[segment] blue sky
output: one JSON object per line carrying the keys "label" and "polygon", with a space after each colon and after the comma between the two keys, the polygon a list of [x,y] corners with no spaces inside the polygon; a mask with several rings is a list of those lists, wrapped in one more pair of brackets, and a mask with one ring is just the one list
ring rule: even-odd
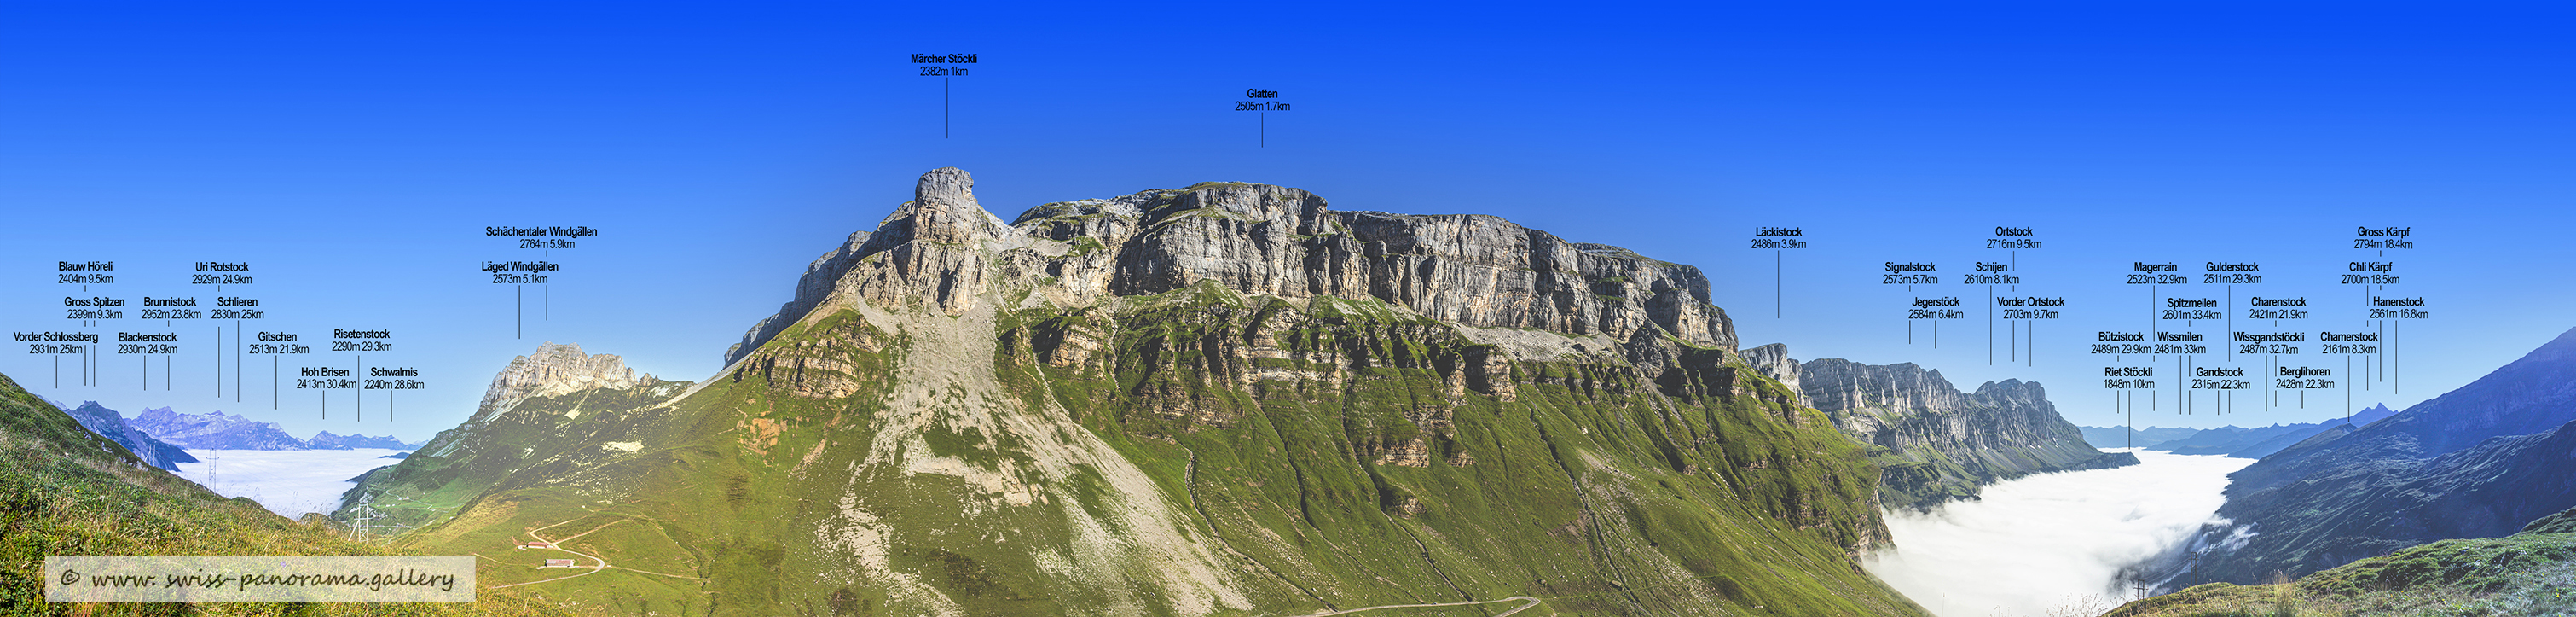
{"label": "blue sky", "polygon": [[[177,332],[182,351],[162,363],[107,353],[99,386],[54,385],[51,356],[0,353],[0,372],[56,400],[248,413],[306,436],[319,429],[424,438],[463,419],[499,367],[545,340],[579,343],[670,379],[711,375],[724,348],[789,296],[805,262],[891,211],[923,170],[953,164],[976,174],[983,203],[1004,218],[1039,203],[1230,179],[1305,187],[1344,209],[1495,214],[1578,241],[1614,244],[1706,269],[1747,343],[1787,342],[1795,357],[1924,363],[1966,388],[1988,379],[2037,379],[2078,424],[2118,422],[2099,374],[2111,361],[2086,353],[2096,330],[2144,328],[2148,293],[2121,283],[2134,261],[2259,261],[2267,281],[2235,291],[2313,298],[2310,332],[2364,328],[2354,289],[2341,285],[2355,226],[2409,226],[2418,248],[2390,257],[2405,281],[2382,295],[2426,298],[2435,317],[2403,324],[2401,389],[2374,381],[2353,400],[2405,406],[2471,380],[2571,327],[2570,292],[2548,274],[2564,260],[2576,138],[2567,9],[2518,7],[1948,5],[1415,7],[1369,5],[987,5],[751,5],[19,6],[0,27],[0,201],[18,233],[0,249],[0,319],[9,331]],[[365,361],[420,368],[430,389],[396,394],[396,419],[348,417],[345,391],[322,419],[318,394],[288,391],[271,412],[263,366],[216,398],[213,323],[147,324],[133,317],[86,327],[63,318],[63,296],[257,296],[270,330],[393,329],[397,348]],[[1995,226],[2034,226],[2046,247],[2019,253],[2020,293],[2068,300],[2017,366],[2001,348],[1990,365],[1982,307],[1909,344],[1903,306],[1918,296],[1983,301],[1983,286],[1896,289],[1879,283],[1883,262],[1934,261],[1949,282],[1996,254],[1980,247]],[[531,257],[480,232],[491,225],[585,225],[603,233],[545,258],[565,265],[518,328],[511,285],[492,285],[475,262]],[[2311,422],[2344,411],[2340,389],[2288,409],[2176,414],[2168,355],[2154,411],[2140,393],[2139,425]],[[906,53],[978,53],[971,76],[945,79],[948,135],[942,136],[942,79],[916,75]],[[251,261],[255,283],[214,293],[186,285],[191,262]],[[55,283],[55,261],[115,260],[119,282],[84,294]],[[1811,247],[1780,256],[1776,318],[1773,253],[1747,248],[1752,227],[1802,227]],[[1245,88],[1277,89],[1294,110],[1257,115],[1229,110]],[[2173,294],[2219,297],[2224,288],[2193,284]],[[321,352],[302,364],[348,363],[351,355]],[[2343,367],[2310,346],[2303,365]]]}

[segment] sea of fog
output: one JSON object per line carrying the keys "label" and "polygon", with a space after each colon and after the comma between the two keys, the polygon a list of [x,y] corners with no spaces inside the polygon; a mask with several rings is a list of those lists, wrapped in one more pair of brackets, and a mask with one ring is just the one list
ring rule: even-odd
{"label": "sea of fog", "polygon": [[1949,503],[1928,513],[1890,513],[1887,518],[1896,547],[1867,559],[1864,567],[1940,617],[2097,615],[2136,595],[2114,579],[2120,568],[2140,562],[2182,542],[2206,522],[2218,520],[2214,513],[2222,504],[2227,474],[2253,463],[2252,459],[2177,455],[2164,452],[2134,451],[2143,464],[2121,468],[2036,475],[1988,486],[1981,501]]}
{"label": "sea of fog", "polygon": [[386,449],[356,449],[350,450],[269,451],[259,450],[188,450],[200,462],[179,464],[179,475],[227,497],[247,497],[279,514],[293,519],[307,512],[330,513],[338,508],[342,493],[356,486],[348,480],[373,468],[398,463],[397,459],[381,458],[397,451]]}

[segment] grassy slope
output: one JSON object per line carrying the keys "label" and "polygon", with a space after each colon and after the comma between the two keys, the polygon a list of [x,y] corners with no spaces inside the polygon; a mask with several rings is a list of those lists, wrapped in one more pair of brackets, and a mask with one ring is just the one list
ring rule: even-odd
{"label": "grassy slope", "polygon": [[[146,465],[119,446],[82,429],[73,419],[24,391],[6,376],[0,376],[0,615],[51,615],[72,613],[76,606],[44,604],[40,579],[46,555],[355,555],[396,554],[385,548],[343,540],[329,530],[289,521],[244,498],[227,500],[185,480]],[[332,615],[549,615],[563,612],[515,594],[484,591],[474,605],[289,605],[267,604],[173,605],[84,605],[76,608],[85,614]]]}
{"label": "grassy slope", "polygon": [[[1202,289],[1179,291],[1122,313],[1065,314],[1046,309],[1005,316],[995,364],[1004,389],[1031,409],[1055,403],[1146,473],[1236,555],[1257,614],[1299,614],[1332,607],[1533,595],[1550,599],[1538,614],[1920,614],[1920,609],[1857,569],[1845,547],[1883,538],[1870,498],[1876,470],[1815,411],[1785,406],[1786,390],[1739,367],[1642,377],[1609,361],[1525,363],[1510,368],[1518,392],[1509,397],[1452,388],[1440,375],[1472,345],[1438,322],[1400,317],[1379,303],[1320,300],[1310,312]],[[1112,596],[1064,583],[1047,561],[1084,530],[1046,508],[997,507],[995,495],[947,474],[912,475],[861,465],[884,405],[887,372],[906,346],[846,312],[793,327],[765,346],[814,361],[791,374],[786,364],[738,371],[668,408],[605,413],[600,421],[639,426],[647,450],[594,467],[511,475],[461,511],[409,538],[415,545],[445,552],[506,547],[530,527],[597,531],[568,546],[653,574],[616,570],[541,587],[548,596],[591,598],[606,613],[712,607],[723,613],[880,614],[893,604],[886,589],[837,583],[838,550],[816,545],[816,526],[836,515],[844,487],[864,486],[865,508],[893,524],[883,541],[889,566],[936,588],[972,614],[1058,614],[1096,608]],[[1247,364],[1234,352],[1254,323],[1291,324],[1280,340],[1291,352],[1339,352],[1353,368],[1338,382],[1273,379],[1238,385],[1242,371],[1307,362],[1273,357]],[[1062,437],[948,431],[935,424],[921,434],[931,451],[990,469],[1029,452],[1025,440]],[[1062,367],[1039,362],[1032,342],[1059,339],[1069,330],[1103,337],[1113,361]],[[1039,500],[1098,508],[1107,485],[1086,478],[1039,489]],[[1381,464],[1379,452],[1415,440],[1435,453],[1427,467]],[[856,391],[822,400],[799,394],[802,383],[846,378]]]}
{"label": "grassy slope", "polygon": [[[1260,562],[1303,562],[1323,575],[1309,589],[1347,605],[1492,598],[1521,594],[1550,597],[1552,609],[1570,613],[1672,614],[1719,601],[1789,614],[1880,613],[1895,608],[1866,577],[1853,576],[1839,545],[1868,533],[1869,470],[1856,445],[1836,434],[1819,415],[1758,400],[1784,398],[1785,389],[1746,370],[1728,373],[1760,393],[1672,400],[1606,363],[1523,363],[1513,399],[1448,390],[1435,366],[1473,346],[1434,321],[1400,318],[1376,303],[1321,300],[1308,315],[1275,301],[1258,308],[1197,301],[1121,316],[1118,339],[1131,359],[1169,355],[1162,367],[1124,366],[1113,383],[1074,371],[1043,369],[1054,393],[1144,460],[1183,460],[1195,451],[1197,477],[1183,479],[1222,536],[1286,538],[1289,550],[1265,551],[1260,542],[1234,545]],[[1264,379],[1247,393],[1220,387],[1236,370],[1201,342],[1234,338],[1266,318],[1301,322],[1278,343],[1291,357],[1335,352],[1367,359],[1342,385]],[[1171,427],[1172,420],[1134,412],[1149,407],[1121,393],[1187,391],[1190,404],[1233,425]],[[1421,438],[1441,461],[1420,467],[1380,464],[1361,447]],[[1450,427],[1424,427],[1405,411],[1448,408]],[[1398,580],[1397,588],[1371,593],[1366,582]],[[1805,415],[1804,430],[1783,423],[1783,414]],[[1739,383],[1707,384],[1730,393]],[[1083,392],[1113,384],[1119,392]]]}
{"label": "grassy slope", "polygon": [[[454,512],[512,473],[524,470],[538,474],[559,473],[600,455],[599,443],[631,440],[637,428],[633,410],[665,400],[690,385],[686,382],[657,382],[629,389],[592,389],[554,397],[541,397],[521,402],[515,411],[476,426],[442,433],[439,439],[390,466],[368,472],[348,496],[372,495],[380,522],[396,525],[418,525],[440,514]],[[472,442],[469,446],[455,448],[444,457],[436,455],[450,438]],[[334,519],[351,520],[354,504],[333,514]],[[520,450],[523,445],[548,445],[544,450]]]}
{"label": "grassy slope", "polygon": [[2213,583],[2135,602],[2111,614],[2118,615],[2197,617],[2267,616],[2300,614],[2369,616],[2388,615],[2532,616],[2576,614],[2576,509],[2536,521],[2520,533],[2508,537],[2446,540],[2404,549],[2385,556],[2364,559],[2289,582],[2247,586]]}

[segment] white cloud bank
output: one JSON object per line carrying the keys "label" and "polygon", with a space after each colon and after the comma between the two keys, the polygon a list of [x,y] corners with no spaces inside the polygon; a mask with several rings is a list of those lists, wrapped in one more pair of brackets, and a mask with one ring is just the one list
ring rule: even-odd
{"label": "white cloud bank", "polygon": [[226,497],[247,497],[279,514],[293,519],[307,512],[328,513],[338,508],[341,494],[356,486],[347,480],[374,468],[400,462],[382,457],[397,451],[386,449],[357,449],[349,450],[264,451],[260,450],[189,450],[200,462],[179,464],[178,475],[205,486]]}
{"label": "white cloud bank", "polygon": [[1940,617],[2095,615],[2135,596],[2116,576],[2121,567],[2139,563],[2191,537],[2222,506],[2227,474],[2254,462],[2246,459],[2136,451],[2143,464],[2122,468],[2037,475],[1989,486],[1979,502],[1952,502],[1927,514],[1891,513],[1887,519],[1897,547],[1866,559],[1864,567]]}

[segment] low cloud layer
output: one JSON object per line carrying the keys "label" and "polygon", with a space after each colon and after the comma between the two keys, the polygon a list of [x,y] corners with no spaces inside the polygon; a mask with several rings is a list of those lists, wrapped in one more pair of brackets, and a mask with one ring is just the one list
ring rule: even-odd
{"label": "low cloud layer", "polygon": [[247,497],[279,514],[293,519],[307,512],[330,513],[338,508],[341,494],[356,486],[347,480],[374,468],[399,462],[381,457],[396,451],[385,449],[274,451],[252,450],[190,450],[201,462],[179,464],[179,475],[227,497]]}
{"label": "low cloud layer", "polygon": [[2251,460],[2136,450],[2143,464],[2123,468],[2038,475],[1989,486],[1982,501],[1950,503],[1928,514],[1894,513],[1887,518],[1897,547],[1867,560],[1866,568],[1940,617],[2095,615],[2136,594],[2115,578],[2121,568],[2147,559],[2184,540],[2215,517],[2229,473],[2250,464]]}

